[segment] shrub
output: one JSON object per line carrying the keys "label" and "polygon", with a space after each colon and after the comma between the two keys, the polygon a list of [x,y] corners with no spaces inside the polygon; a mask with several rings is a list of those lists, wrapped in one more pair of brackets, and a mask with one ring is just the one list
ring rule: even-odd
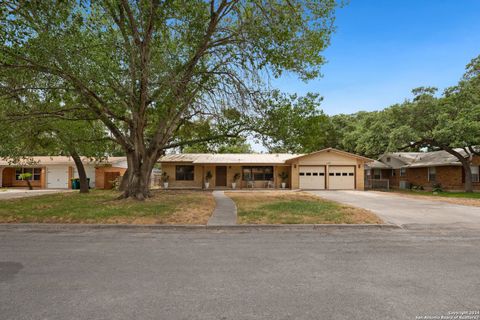
{"label": "shrub", "polygon": [[436,193],[441,192],[443,192],[443,189],[440,183],[435,183],[437,184],[433,184],[432,188],[432,192]]}

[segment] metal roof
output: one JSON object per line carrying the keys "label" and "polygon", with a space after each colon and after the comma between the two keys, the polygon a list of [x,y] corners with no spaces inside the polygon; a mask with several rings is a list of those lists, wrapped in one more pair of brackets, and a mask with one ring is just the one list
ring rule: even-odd
{"label": "metal roof", "polygon": [[[18,163],[14,163],[8,158],[0,158],[0,166],[28,166],[51,165],[74,165],[74,161],[71,157],[63,156],[27,156],[20,159]],[[116,164],[123,161],[126,161],[126,157],[108,157],[106,160],[98,161],[85,157],[82,157],[82,162],[85,164]]]}
{"label": "metal roof", "polygon": [[253,153],[249,154],[172,154],[161,157],[158,162],[162,163],[171,162],[181,162],[197,164],[215,164],[219,163],[224,164],[284,164],[287,160],[301,156],[297,154],[288,154],[282,153],[268,154]]}

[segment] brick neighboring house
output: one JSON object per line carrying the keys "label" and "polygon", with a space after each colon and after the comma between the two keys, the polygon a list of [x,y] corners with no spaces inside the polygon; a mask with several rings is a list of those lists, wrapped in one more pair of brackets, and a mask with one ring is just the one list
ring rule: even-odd
{"label": "brick neighboring house", "polygon": [[[432,152],[403,152],[387,153],[383,155],[376,161],[366,164],[365,169],[366,185],[370,186],[379,180],[384,181],[388,181],[390,188],[408,188],[412,186],[422,186],[427,190],[431,189],[433,185],[440,184],[443,189],[451,191],[464,191],[465,177],[464,170],[457,158],[445,151],[434,151]],[[479,171],[480,161],[480,157],[474,156],[472,160],[472,164],[473,186],[474,190],[480,190]],[[464,149],[454,149],[458,152],[465,154]]]}
{"label": "brick neighboring house", "polygon": [[[64,189],[71,188],[71,179],[78,178],[78,173],[72,158],[64,156],[34,156],[29,158],[33,160],[32,164],[14,165],[5,160],[0,158],[0,187],[4,187],[13,188],[17,187],[24,188],[28,186],[27,182],[19,179],[21,173],[31,173],[30,184],[36,189]],[[87,176],[90,180],[90,187],[100,189],[109,189],[113,187],[112,182],[116,177],[121,176],[125,173],[127,166],[127,162],[125,157],[110,157],[107,159],[99,162],[93,161],[87,158],[82,158]]]}

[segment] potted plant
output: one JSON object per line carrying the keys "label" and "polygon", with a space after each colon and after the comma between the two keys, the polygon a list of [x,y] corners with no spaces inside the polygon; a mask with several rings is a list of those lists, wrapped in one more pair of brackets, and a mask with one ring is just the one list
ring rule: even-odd
{"label": "potted plant", "polygon": [[281,180],[282,181],[281,185],[282,189],[285,189],[286,187],[286,182],[288,178],[288,173],[284,171],[283,171],[279,173],[279,177]]}
{"label": "potted plant", "polygon": [[235,173],[234,177],[233,175],[232,189],[236,189],[236,186],[237,182],[240,178],[240,173]]}
{"label": "potted plant", "polygon": [[164,189],[167,189],[169,184],[168,181],[169,181],[169,177],[167,173],[165,172],[163,172],[161,179],[163,183]]}
{"label": "potted plant", "polygon": [[209,183],[211,179],[213,176],[211,172],[212,171],[207,171],[206,175],[205,176],[205,189],[208,189],[209,187]]}
{"label": "potted plant", "polygon": [[24,181],[26,181],[28,186],[29,190],[33,190],[33,188],[30,182],[30,177],[31,179],[32,175],[31,173],[23,173],[19,175],[19,178]]}

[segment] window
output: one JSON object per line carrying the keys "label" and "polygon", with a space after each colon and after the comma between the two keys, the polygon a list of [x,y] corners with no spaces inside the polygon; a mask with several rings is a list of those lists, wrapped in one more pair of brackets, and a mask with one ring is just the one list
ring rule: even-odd
{"label": "window", "polygon": [[396,172],[395,169],[392,169],[391,172],[391,176],[394,177],[396,176]]}
{"label": "window", "polygon": [[390,162],[391,160],[390,156],[389,158],[388,156],[386,159],[387,162]]}
{"label": "window", "polygon": [[[244,166],[246,167],[242,167],[243,176],[243,180],[246,181],[268,181],[273,180],[273,167],[271,166]],[[300,175],[304,175],[301,172]]]}
{"label": "window", "polygon": [[323,172],[318,174],[321,176],[324,176],[325,174]]}
{"label": "window", "polygon": [[350,176],[354,176],[354,173],[350,172],[349,175]]}
{"label": "window", "polygon": [[41,173],[42,169],[40,168],[34,168],[33,171],[34,171],[33,174],[33,180],[36,181],[40,181],[41,179]]}
{"label": "window", "polygon": [[194,166],[186,165],[180,165],[176,166],[176,180],[181,181],[193,181],[194,179]]}
{"label": "window", "polygon": [[330,172],[329,175],[330,176],[334,176],[334,173]]}
{"label": "window", "polygon": [[400,176],[402,177],[406,176],[406,168],[400,168]]}
{"label": "window", "polygon": [[349,174],[345,172],[341,174],[343,175],[341,176],[347,176]]}
{"label": "window", "polygon": [[434,167],[429,167],[428,170],[428,181],[431,182],[435,182],[436,180],[436,168]]}
{"label": "window", "polygon": [[300,172],[299,176],[300,175],[301,176],[305,176],[305,173],[304,172]]}
{"label": "window", "polygon": [[337,176],[341,176],[341,173],[338,172],[334,174]]}
{"label": "window", "polygon": [[480,167],[478,166],[473,166],[471,167],[472,177],[472,182],[480,182]]}
{"label": "window", "polygon": [[318,174],[319,173],[315,172],[314,171],[313,176],[318,176]]}
{"label": "window", "polygon": [[40,181],[41,179],[41,168],[17,168],[15,171],[15,180],[19,181],[23,179],[20,178],[21,173],[22,174],[28,173],[32,175],[31,176],[28,180],[33,181]]}
{"label": "window", "polygon": [[373,178],[374,179],[381,179],[381,169],[374,169]]}

